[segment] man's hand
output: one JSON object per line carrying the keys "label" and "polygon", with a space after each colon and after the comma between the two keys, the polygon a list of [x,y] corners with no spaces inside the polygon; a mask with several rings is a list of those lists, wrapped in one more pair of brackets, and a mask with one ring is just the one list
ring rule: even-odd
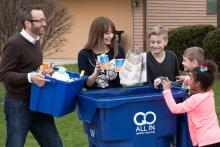
{"label": "man's hand", "polygon": [[45,80],[44,76],[38,73],[31,73],[31,81],[36,84],[36,85],[40,87],[44,86],[45,83],[50,81],[46,79]]}

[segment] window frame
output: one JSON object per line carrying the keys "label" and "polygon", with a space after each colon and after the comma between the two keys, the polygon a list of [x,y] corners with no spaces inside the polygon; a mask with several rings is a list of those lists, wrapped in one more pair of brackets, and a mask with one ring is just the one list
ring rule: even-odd
{"label": "window frame", "polygon": [[217,0],[215,0],[216,2],[216,11],[214,12],[209,10],[208,3],[209,5],[209,0],[206,0],[206,13],[209,15],[216,15],[217,13],[217,8],[218,10],[217,5]]}

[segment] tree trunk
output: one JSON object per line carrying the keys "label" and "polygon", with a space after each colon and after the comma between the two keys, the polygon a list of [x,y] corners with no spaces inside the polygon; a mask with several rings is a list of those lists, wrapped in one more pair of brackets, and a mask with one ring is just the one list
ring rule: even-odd
{"label": "tree trunk", "polygon": [[220,28],[220,0],[217,0],[217,27]]}

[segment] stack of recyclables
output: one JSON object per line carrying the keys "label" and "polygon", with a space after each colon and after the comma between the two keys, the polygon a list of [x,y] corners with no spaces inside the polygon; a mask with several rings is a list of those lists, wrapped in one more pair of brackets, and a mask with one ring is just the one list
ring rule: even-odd
{"label": "stack of recyclables", "polygon": [[[162,94],[162,89],[155,89],[151,86],[144,85],[146,86],[137,87],[117,88],[98,90],[94,90],[82,92],[78,96],[78,112],[80,120],[83,121],[84,130],[88,137],[90,147],[169,147],[172,142],[173,136],[178,134],[177,133],[182,130],[178,130],[178,119],[177,115],[171,113],[166,104],[164,98]],[[176,102],[182,101],[187,94],[184,90],[177,87],[173,87],[172,92]],[[177,144],[182,139],[180,134],[180,136],[177,140]]]}
{"label": "stack of recyclables", "polygon": [[39,87],[35,84],[32,84],[31,89],[30,109],[33,111],[43,112],[44,113],[59,117],[74,111],[75,110],[76,100],[76,95],[79,94],[82,89],[84,85],[84,83],[87,78],[88,77],[83,77],[81,78],[79,74],[73,72],[67,71],[65,72],[69,74],[70,80],[66,82],[65,81],[61,81],[50,77],[45,78],[51,81],[46,83],[43,87]]}

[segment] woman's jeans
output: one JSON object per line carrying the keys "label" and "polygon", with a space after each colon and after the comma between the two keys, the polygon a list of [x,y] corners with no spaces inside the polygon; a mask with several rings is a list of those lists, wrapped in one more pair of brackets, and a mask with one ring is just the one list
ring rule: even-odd
{"label": "woman's jeans", "polygon": [[4,109],[5,117],[7,128],[7,136],[6,147],[23,147],[25,143],[25,140],[29,130],[30,130],[33,135],[41,147],[61,147],[63,146],[60,138],[55,125],[54,119],[52,116],[41,113],[35,112],[30,111],[29,108],[28,104],[27,104],[22,101],[10,98],[5,98],[4,105]]}

